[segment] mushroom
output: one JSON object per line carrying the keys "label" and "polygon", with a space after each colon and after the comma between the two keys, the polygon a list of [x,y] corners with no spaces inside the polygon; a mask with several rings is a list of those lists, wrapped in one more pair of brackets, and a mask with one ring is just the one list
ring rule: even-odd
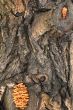
{"label": "mushroom", "polygon": [[26,86],[24,85],[22,84],[24,83],[20,83],[14,86],[12,91],[13,101],[15,103],[16,107],[21,109],[22,110],[27,107],[27,106],[29,99],[29,94]]}

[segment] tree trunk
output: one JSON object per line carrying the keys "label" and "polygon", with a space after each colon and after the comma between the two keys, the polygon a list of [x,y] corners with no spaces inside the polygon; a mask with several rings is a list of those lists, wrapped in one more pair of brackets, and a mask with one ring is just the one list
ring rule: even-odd
{"label": "tree trunk", "polygon": [[[19,110],[15,105],[13,101],[12,94],[12,90],[13,86],[22,82],[27,86],[29,93],[29,102],[26,107],[25,110],[73,110],[73,1],[71,0],[0,0],[0,87],[1,95],[0,93],[1,101],[1,108],[4,107],[2,110]],[[68,12],[63,11],[66,7],[67,11]]]}

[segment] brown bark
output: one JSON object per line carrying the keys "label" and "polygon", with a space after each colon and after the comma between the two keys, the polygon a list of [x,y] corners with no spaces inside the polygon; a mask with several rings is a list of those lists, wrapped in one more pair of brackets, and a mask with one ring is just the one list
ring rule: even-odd
{"label": "brown bark", "polygon": [[[5,87],[4,94],[1,90],[2,94],[1,104],[3,104],[5,110],[17,110],[17,109],[14,104],[13,101],[11,94],[12,89],[12,85],[10,86],[8,85],[13,83],[16,84],[22,82],[28,87],[30,98],[26,110],[73,110],[73,57],[73,4],[71,0],[18,0],[0,0],[0,87],[4,86]],[[63,6],[67,6],[68,10],[67,18],[63,19],[61,13]]]}

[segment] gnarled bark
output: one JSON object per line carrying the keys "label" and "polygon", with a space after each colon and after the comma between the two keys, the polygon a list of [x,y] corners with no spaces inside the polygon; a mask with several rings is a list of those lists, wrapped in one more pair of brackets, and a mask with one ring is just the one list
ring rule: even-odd
{"label": "gnarled bark", "polygon": [[[16,84],[22,82],[28,87],[30,98],[29,103],[26,109],[27,110],[72,110],[73,108],[73,76],[72,72],[73,64],[72,65],[73,55],[72,51],[73,47],[73,16],[73,4],[71,0],[18,0],[0,0],[0,87],[4,86],[6,88],[4,93],[5,94],[1,93],[2,97],[1,103],[2,103],[6,110],[17,110],[13,102],[11,91],[12,91],[12,84],[11,87],[8,85],[13,83]],[[68,11],[66,19],[63,19],[61,15],[61,11],[64,6],[68,7]],[[10,103],[9,101],[10,98]]]}

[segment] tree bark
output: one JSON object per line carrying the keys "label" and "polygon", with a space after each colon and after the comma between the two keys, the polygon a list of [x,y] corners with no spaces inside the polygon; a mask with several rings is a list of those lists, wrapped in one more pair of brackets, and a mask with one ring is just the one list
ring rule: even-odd
{"label": "tree bark", "polygon": [[[29,91],[29,102],[27,106],[26,110],[73,110],[73,4],[72,0],[20,0],[0,0],[0,88],[2,87],[6,88],[2,91],[2,88],[0,97],[2,97],[1,100],[1,106],[4,107],[4,110],[18,110],[15,105],[13,101],[12,94],[12,86],[14,85],[10,85],[8,84],[13,84],[15,85],[21,82],[23,82],[27,87]],[[64,6],[68,9],[67,15],[65,19],[63,19],[61,11]]]}

